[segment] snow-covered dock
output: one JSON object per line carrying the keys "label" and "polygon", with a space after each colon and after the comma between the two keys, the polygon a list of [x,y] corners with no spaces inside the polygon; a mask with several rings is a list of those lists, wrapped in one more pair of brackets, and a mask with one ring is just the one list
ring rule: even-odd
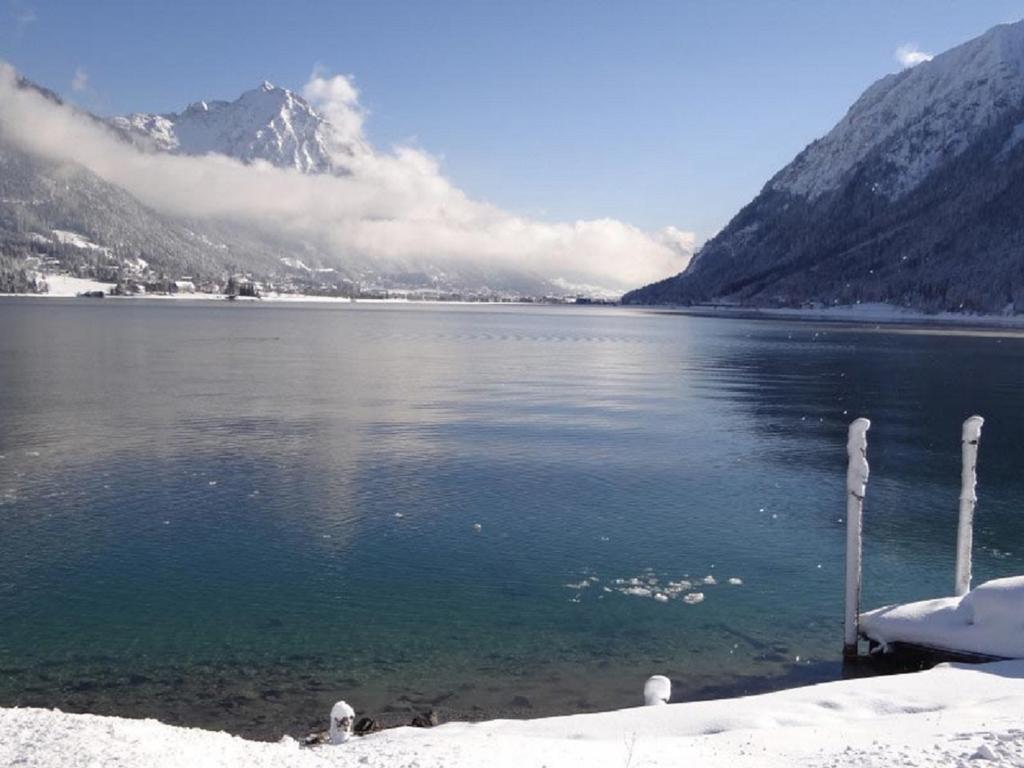
{"label": "snow-covered dock", "polygon": [[1024,575],[986,582],[962,597],[948,597],[880,608],[862,614],[860,618],[860,633],[882,651],[905,645],[962,656],[972,656],[984,659],[1024,659]]}
{"label": "snow-covered dock", "polygon": [[862,515],[869,473],[867,458],[867,434],[871,422],[862,418],[851,423],[848,437],[846,615],[844,634],[844,657],[857,658],[861,640],[867,640],[869,653],[901,653],[932,658],[968,659],[980,662],[1004,659],[1024,659],[1024,575],[988,581],[971,591],[973,530],[977,479],[976,470],[978,447],[984,420],[979,416],[970,416],[962,426],[962,472],[953,596],[883,607],[862,613],[859,607],[862,569]]}

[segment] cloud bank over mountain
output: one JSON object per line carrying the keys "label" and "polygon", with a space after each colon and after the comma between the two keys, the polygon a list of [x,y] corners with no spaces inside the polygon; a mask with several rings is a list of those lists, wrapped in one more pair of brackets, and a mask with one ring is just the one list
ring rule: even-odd
{"label": "cloud bank over mountain", "polygon": [[385,152],[374,148],[364,134],[365,113],[351,78],[315,71],[301,93],[330,124],[328,151],[336,153],[337,173],[305,174],[257,159],[247,163],[222,155],[191,156],[157,151],[126,140],[123,134],[92,116],[50,100],[33,89],[19,88],[13,68],[0,62],[0,133],[24,150],[52,160],[79,164],[163,214],[247,224],[259,229],[301,238],[338,260],[364,259],[395,269],[416,269],[424,264],[481,267],[532,272],[552,280],[619,291],[674,274],[686,267],[695,244],[693,234],[669,226],[653,234],[613,219],[552,223],[527,218],[470,198],[443,175],[438,160],[424,150],[401,145]]}

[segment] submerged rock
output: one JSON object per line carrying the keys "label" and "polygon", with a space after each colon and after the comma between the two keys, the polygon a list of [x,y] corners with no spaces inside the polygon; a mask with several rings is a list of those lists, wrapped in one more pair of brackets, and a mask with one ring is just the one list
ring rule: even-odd
{"label": "submerged rock", "polygon": [[431,710],[426,713],[417,714],[413,719],[410,724],[413,727],[426,728],[435,727],[440,723],[439,718],[435,710]]}
{"label": "submerged rock", "polygon": [[308,735],[303,738],[301,745],[307,747],[317,746],[317,745],[329,743],[330,739],[328,731],[324,730],[308,734]]}
{"label": "submerged rock", "polygon": [[366,717],[364,716],[357,721],[354,726],[354,734],[360,736],[379,731],[383,729],[383,726],[376,720],[370,717]]}

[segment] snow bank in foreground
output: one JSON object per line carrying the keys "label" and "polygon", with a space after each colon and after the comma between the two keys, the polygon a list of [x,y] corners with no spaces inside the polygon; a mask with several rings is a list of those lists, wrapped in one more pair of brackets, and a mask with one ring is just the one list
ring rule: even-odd
{"label": "snow bank in foreground", "polygon": [[1016,659],[1024,658],[1024,575],[986,582],[962,597],[951,597],[880,608],[863,614],[860,620],[862,633],[883,644],[905,642],[940,649]]}
{"label": "snow bank in foreground", "polygon": [[427,730],[404,728],[356,739],[346,745],[300,749],[293,740],[272,744],[251,742],[224,734],[167,726],[151,720],[127,720],[32,709],[0,709],[0,765],[24,765],[39,768],[103,765],[162,767],[169,766],[345,766],[443,768],[494,766],[498,768],[586,766],[615,768],[649,766],[867,766],[982,766],[988,764],[1024,766],[1024,660],[965,667],[945,666],[917,674],[836,682],[748,698],[680,704],[528,721],[497,721],[475,724],[456,723]]}

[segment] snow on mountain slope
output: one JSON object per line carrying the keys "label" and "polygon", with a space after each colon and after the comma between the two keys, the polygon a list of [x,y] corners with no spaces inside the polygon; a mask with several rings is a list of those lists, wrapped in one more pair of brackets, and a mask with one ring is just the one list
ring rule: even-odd
{"label": "snow on mountain slope", "polygon": [[932,312],[1024,313],[1024,211],[1019,202],[1024,196],[1024,21],[995,27],[984,34],[910,69],[886,76],[869,87],[829,133],[811,144],[772,178],[717,236],[708,241],[681,274],[625,294],[624,303],[725,303],[767,307],[836,306],[876,303]]}
{"label": "snow on mountain slope", "polygon": [[306,100],[289,90],[264,82],[260,87],[246,92],[234,101],[200,101],[189,106],[183,112],[160,115],[141,113],[113,118],[111,122],[134,139],[154,149],[189,155],[223,154],[245,162],[264,161],[281,168],[292,168],[303,173],[344,173],[344,159],[353,155],[360,147],[341,136]]}
{"label": "snow on mountain slope", "polygon": [[983,35],[912,68],[884,77],[869,88],[827,136],[813,143],[770,183],[773,188],[813,198],[839,187],[848,174],[877,150],[888,173],[876,180],[876,192],[894,200],[915,188],[932,170],[962,153],[982,131],[993,125],[1024,100],[1024,22],[996,26]]}

